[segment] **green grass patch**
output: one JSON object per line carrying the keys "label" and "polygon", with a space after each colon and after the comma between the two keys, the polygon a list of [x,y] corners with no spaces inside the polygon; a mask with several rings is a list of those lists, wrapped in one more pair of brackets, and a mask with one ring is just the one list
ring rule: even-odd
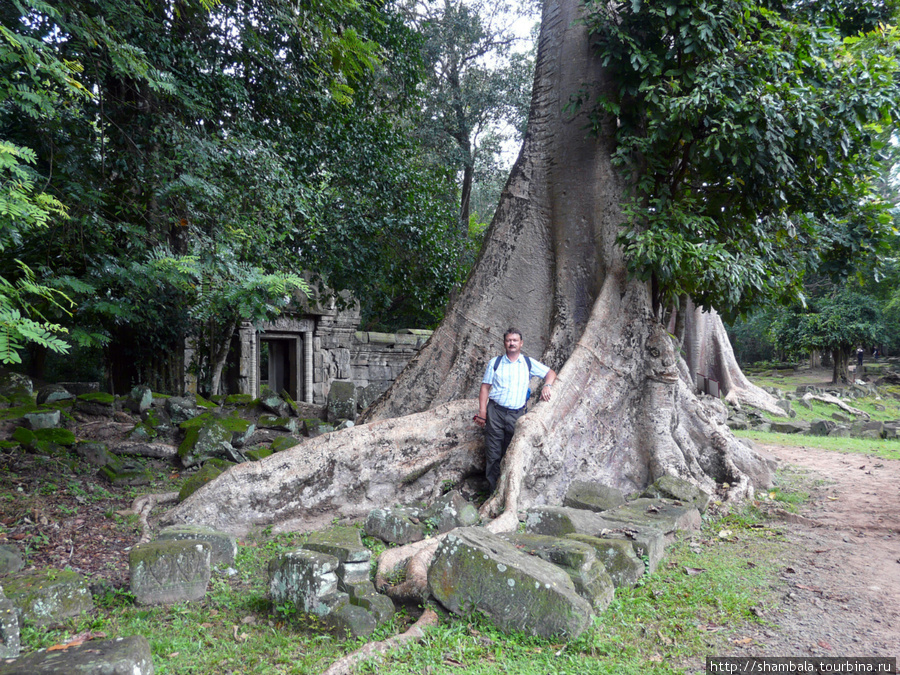
{"label": "green grass patch", "polygon": [[900,439],[868,439],[844,437],[825,437],[806,435],[772,433],[753,430],[740,430],[733,433],[740,438],[747,438],[765,444],[784,446],[814,448],[849,454],[860,454],[869,455],[883,459],[900,459]]}

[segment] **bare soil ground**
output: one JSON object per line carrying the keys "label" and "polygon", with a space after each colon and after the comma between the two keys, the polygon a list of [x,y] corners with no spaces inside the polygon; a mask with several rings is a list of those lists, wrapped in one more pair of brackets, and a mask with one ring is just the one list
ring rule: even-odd
{"label": "bare soil ground", "polygon": [[842,454],[805,447],[761,446],[787,464],[808,475],[811,498],[796,514],[781,512],[789,549],[774,587],[782,602],[765,613],[770,626],[748,629],[729,655],[740,656],[807,656],[900,657],[900,461],[880,459],[864,455]]}

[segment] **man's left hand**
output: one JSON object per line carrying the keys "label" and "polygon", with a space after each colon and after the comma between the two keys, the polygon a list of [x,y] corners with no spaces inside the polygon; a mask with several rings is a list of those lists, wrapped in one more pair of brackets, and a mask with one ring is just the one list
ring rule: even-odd
{"label": "man's left hand", "polygon": [[551,397],[551,387],[548,385],[544,385],[542,388],[540,397],[542,401],[549,401]]}

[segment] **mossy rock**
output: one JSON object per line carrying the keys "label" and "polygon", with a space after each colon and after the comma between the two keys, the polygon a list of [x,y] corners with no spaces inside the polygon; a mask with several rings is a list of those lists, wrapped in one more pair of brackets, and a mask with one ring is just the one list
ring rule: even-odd
{"label": "mossy rock", "polygon": [[37,441],[53,443],[65,447],[69,447],[74,446],[77,440],[73,432],[67,429],[59,428],[48,428],[44,429],[38,429],[33,432]]}
{"label": "mossy rock", "polygon": [[188,429],[185,437],[179,446],[178,451],[178,457],[186,457],[193,449],[196,444],[199,437],[200,429],[201,424]]}
{"label": "mossy rock", "polygon": [[274,452],[279,452],[290,448],[300,444],[300,440],[292,436],[284,436],[275,439],[271,444],[271,450]]}
{"label": "mossy rock", "polygon": [[222,426],[229,431],[236,434],[243,434],[249,431],[254,426],[252,422],[248,420],[235,416],[228,416],[230,417],[221,418],[219,421]]}
{"label": "mossy rock", "polygon": [[252,461],[258,461],[273,454],[273,450],[270,448],[261,448],[247,450],[244,454]]}
{"label": "mossy rock", "polygon": [[[184,501],[198,489],[218,476],[227,468],[233,464],[219,460],[209,460],[202,466],[198,472],[186,480],[179,492],[178,498],[179,502]],[[218,466],[221,462],[227,466],[222,467]]]}
{"label": "mossy rock", "polygon": [[77,397],[78,400],[112,406],[116,403],[116,397],[111,394],[103,392],[93,392],[95,393],[82,394]]}
{"label": "mossy rock", "polygon": [[227,405],[242,406],[253,404],[255,400],[250,394],[233,394],[225,397],[225,402]]}
{"label": "mossy rock", "polygon": [[59,623],[68,618],[78,616],[93,609],[93,603],[88,584],[82,576],[74,571],[53,569],[19,573],[11,577],[5,577],[3,581],[4,593],[14,604],[24,619],[37,625],[45,625]]}
{"label": "mossy rock", "polygon": [[197,394],[196,401],[198,406],[207,409],[217,409],[218,405],[215,403]]}
{"label": "mossy rock", "polygon": [[109,463],[99,470],[98,475],[106,479],[112,484],[118,486],[130,486],[145,485],[150,483],[152,477],[148,468],[135,459],[112,456]]}
{"label": "mossy rock", "polygon": [[34,431],[31,430],[24,427],[17,427],[14,431],[11,438],[23,447],[30,448],[34,445],[36,438]]}
{"label": "mossy rock", "polygon": [[16,405],[0,411],[0,420],[11,420],[19,418],[24,418],[24,414],[35,412],[41,408],[34,402],[23,405]]}
{"label": "mossy rock", "polygon": [[179,423],[177,426],[183,430],[188,431],[201,428],[211,420],[214,419],[213,415],[207,412]]}

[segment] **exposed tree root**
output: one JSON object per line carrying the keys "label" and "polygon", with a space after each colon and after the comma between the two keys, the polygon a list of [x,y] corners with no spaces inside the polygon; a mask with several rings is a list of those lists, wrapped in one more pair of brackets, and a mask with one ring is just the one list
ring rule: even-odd
{"label": "exposed tree root", "polygon": [[[427,578],[428,569],[440,543],[447,533],[432,538],[385,551],[379,558],[375,582],[376,588],[396,602],[405,604],[425,602],[429,594]],[[405,567],[406,579],[398,585],[391,585],[388,578],[397,571]]]}
{"label": "exposed tree root", "polygon": [[154,507],[159,504],[166,504],[178,501],[179,492],[169,492],[143,495],[135,499],[130,510],[138,516],[142,534],[138,543],[148,543],[152,538],[152,534],[148,519],[151,512]]}
{"label": "exposed tree root", "polygon": [[843,401],[837,397],[827,394],[816,394],[808,393],[803,396],[803,400],[815,400],[830,404],[836,405],[841,409],[851,414],[864,417],[866,419],[870,419],[870,415],[862,410],[854,408],[848,405]]}
{"label": "exposed tree root", "polygon": [[353,667],[366,660],[385,653],[401,645],[423,639],[427,627],[438,624],[438,615],[433,609],[427,608],[419,618],[406,632],[383,641],[368,644],[335,662],[322,675],[349,675],[352,671]]}

